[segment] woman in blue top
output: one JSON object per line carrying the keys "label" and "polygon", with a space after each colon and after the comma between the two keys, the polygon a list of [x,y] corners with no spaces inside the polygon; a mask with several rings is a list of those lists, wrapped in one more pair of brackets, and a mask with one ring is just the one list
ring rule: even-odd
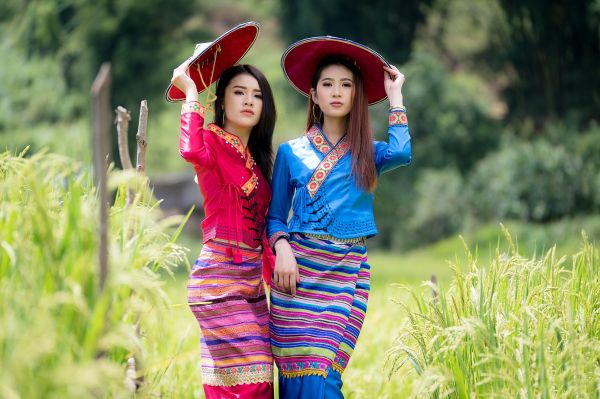
{"label": "woman in blue top", "polygon": [[[350,358],[364,320],[370,285],[370,267],[367,263],[365,240],[377,233],[373,212],[373,194],[379,174],[409,163],[411,159],[411,146],[402,94],[404,76],[373,50],[348,40],[327,36],[305,39],[291,45],[282,56],[282,67],[287,78],[296,89],[308,96],[307,132],[304,136],[280,145],[277,153],[272,180],[273,195],[267,219],[267,232],[270,244],[277,253],[271,292],[271,338],[274,358],[279,370],[281,398],[343,398],[341,376]],[[368,116],[368,105],[382,101],[387,96],[390,100],[388,142],[373,142]]]}

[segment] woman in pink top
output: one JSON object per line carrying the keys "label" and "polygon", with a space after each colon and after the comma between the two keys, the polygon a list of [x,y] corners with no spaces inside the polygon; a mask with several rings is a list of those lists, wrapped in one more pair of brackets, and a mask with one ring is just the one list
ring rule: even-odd
{"label": "woman in pink top", "polygon": [[[229,31],[174,70],[171,84],[166,97],[171,100],[185,99],[181,113],[179,149],[182,157],[193,165],[204,201],[205,218],[202,223],[203,247],[194,265],[188,285],[188,303],[200,326],[201,336],[202,376],[206,398],[273,398],[273,368],[268,325],[269,316],[262,275],[270,276],[273,256],[266,242],[264,230],[266,214],[271,196],[270,181],[272,165],[272,147],[271,142],[276,116],[272,92],[266,79],[260,71],[249,65],[232,65],[243,56],[256,37],[258,26],[249,22]],[[216,93],[214,122],[204,127],[205,108],[198,102],[198,93],[219,77]]]}

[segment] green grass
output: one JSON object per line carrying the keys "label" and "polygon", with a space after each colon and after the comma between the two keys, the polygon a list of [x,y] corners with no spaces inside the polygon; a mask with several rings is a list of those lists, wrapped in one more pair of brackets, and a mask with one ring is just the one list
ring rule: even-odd
{"label": "green grass", "polygon": [[[372,267],[372,288],[369,301],[369,309],[357,349],[344,376],[344,392],[347,398],[396,398],[403,384],[399,381],[393,380],[389,381],[385,370],[387,350],[392,346],[404,311],[398,305],[392,302],[392,298],[409,298],[393,284],[404,281],[403,275],[408,269],[401,256],[384,253],[376,253],[369,257]],[[166,289],[169,300],[169,333],[156,338],[155,353],[164,355],[148,360],[150,369],[164,369],[166,364],[170,365],[159,379],[155,379],[158,385],[148,389],[147,393],[160,394],[166,397],[188,398],[199,397],[202,391],[200,370],[199,335],[197,324],[186,303],[186,277],[178,273],[176,278],[170,280]]]}
{"label": "green grass", "polygon": [[[163,334],[162,323],[148,324],[144,316],[151,312],[157,321],[165,318],[166,300],[158,270],[171,270],[184,260],[184,250],[171,241],[177,236],[165,233],[182,218],[163,219],[148,192],[145,179],[134,173],[110,172],[109,185],[115,192],[108,231],[110,253],[109,260],[110,269],[105,286],[101,289],[98,282],[98,201],[90,177],[78,163],[64,156],[42,152],[26,157],[0,152],[0,326],[0,396],[7,398],[125,397],[129,395],[125,381],[125,367],[128,357],[133,356],[143,364],[146,357],[153,357],[153,343],[146,341],[139,331],[140,327],[152,329],[155,334]],[[131,205],[125,206],[125,187],[135,188],[138,194]]]}
{"label": "green grass", "polygon": [[555,247],[537,257],[524,257],[519,254],[510,235],[506,232],[509,251],[498,250],[492,262],[481,261],[468,251],[466,261],[454,263],[450,288],[440,289],[435,297],[428,293],[412,291],[410,301],[404,303],[407,314],[392,350],[390,375],[394,378],[407,380],[406,397],[464,398],[483,397],[509,397],[546,398],[597,397],[600,393],[600,313],[600,259],[598,251],[585,235],[581,241],[581,249],[571,256],[558,256]]}
{"label": "green grass", "polygon": [[[110,211],[110,274],[106,289],[98,290],[97,255],[97,198],[89,177],[79,164],[58,154],[32,154],[28,159],[6,153],[0,155],[0,382],[4,398],[128,397],[124,381],[127,357],[136,356],[138,377],[144,377],[137,397],[202,398],[198,326],[186,303],[186,281],[190,263],[201,248],[200,238],[181,235],[180,242],[190,249],[186,257],[182,248],[171,241],[179,233],[174,228],[181,219],[161,219],[155,203],[145,188],[145,180],[134,174],[111,172],[111,185],[116,194]],[[598,385],[600,336],[598,253],[592,245],[600,224],[597,216],[540,226],[509,223],[514,238],[507,240],[498,226],[486,226],[464,236],[464,243],[458,236],[404,254],[374,250],[368,254],[372,270],[372,286],[366,320],[355,352],[343,378],[346,398],[453,397],[499,396],[493,393],[527,397],[571,397],[577,392],[593,395]],[[128,185],[140,193],[133,205],[126,207],[124,193]],[[439,300],[434,302],[428,282],[432,274],[437,277]],[[583,227],[593,235],[583,249],[579,231]],[[557,248],[548,253],[552,242],[558,242]],[[503,343],[490,346],[489,340]]]}
{"label": "green grass", "polygon": [[[489,225],[464,236],[464,244],[459,235],[423,248],[403,254],[386,251],[373,251],[369,253],[369,262],[372,267],[372,285],[366,319],[356,350],[344,375],[344,393],[346,398],[390,398],[409,397],[421,389],[417,382],[428,385],[415,377],[409,368],[405,367],[390,376],[390,369],[393,363],[388,355],[394,347],[396,339],[406,327],[407,305],[410,310],[415,310],[413,291],[418,295],[431,296],[431,288],[423,283],[435,275],[442,290],[450,287],[454,276],[452,265],[467,265],[469,254],[465,252],[465,245],[473,251],[478,250],[481,265],[491,265],[498,247],[501,251],[510,251],[510,245],[498,225]],[[174,332],[186,332],[177,334],[178,340],[160,341],[173,361],[173,370],[165,380],[169,382],[169,395],[185,397],[190,392],[201,393],[199,362],[199,338],[195,320],[185,305],[185,275],[180,274],[169,285],[167,290],[172,304],[171,317]],[[573,233],[560,243],[556,253],[575,253],[581,245],[577,224],[592,228],[597,225],[597,219],[560,222],[544,230],[538,226],[509,223],[520,238],[520,250],[531,256],[549,247],[548,240]],[[201,245],[197,238],[182,235],[182,240],[193,249],[188,253],[192,262]],[[180,347],[178,354],[172,349],[178,346]],[[179,384],[171,379],[184,380]],[[180,385],[187,389],[181,390]]]}

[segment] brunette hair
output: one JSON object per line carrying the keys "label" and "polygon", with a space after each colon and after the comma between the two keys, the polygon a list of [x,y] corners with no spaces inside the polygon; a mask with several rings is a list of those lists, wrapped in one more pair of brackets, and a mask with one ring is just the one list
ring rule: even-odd
{"label": "brunette hair", "polygon": [[[352,60],[339,56],[327,56],[319,62],[314,73],[311,85],[312,89],[316,91],[317,85],[323,70],[330,65],[341,65],[349,69],[353,73],[354,87],[354,95],[352,107],[347,117],[346,132],[352,158],[352,171],[357,185],[364,190],[371,192],[375,190],[377,183],[377,175],[368,110],[368,100],[364,89],[362,76],[359,69]],[[307,131],[314,124],[323,122],[323,115],[321,110],[309,94],[307,118]]]}
{"label": "brunette hair", "polygon": [[251,65],[244,64],[230,67],[223,72],[217,84],[216,93],[217,98],[214,105],[215,113],[214,123],[223,128],[224,122],[224,107],[225,89],[233,78],[240,74],[246,73],[251,75],[257,80],[262,96],[262,110],[258,123],[252,128],[248,143],[248,147],[256,163],[259,167],[264,177],[270,182],[272,173],[273,161],[272,140],[276,118],[276,112],[274,100],[271,88],[264,74]]}

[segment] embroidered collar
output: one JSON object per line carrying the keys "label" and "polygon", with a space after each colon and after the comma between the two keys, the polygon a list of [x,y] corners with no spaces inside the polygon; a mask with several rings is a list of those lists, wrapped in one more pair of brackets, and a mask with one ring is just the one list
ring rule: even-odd
{"label": "embroidered collar", "polygon": [[345,135],[340,139],[336,145],[332,145],[327,138],[318,124],[314,124],[307,132],[306,134],[308,138],[317,150],[324,155],[330,152],[333,148],[337,148],[347,142],[347,136]]}
{"label": "embroidered collar", "polygon": [[246,154],[246,149],[243,145],[241,139],[237,136],[226,131],[222,128],[213,123],[212,123],[207,126],[208,130],[216,134],[232,146],[241,154]]}
{"label": "embroidered collar", "polygon": [[244,147],[241,140],[237,135],[230,133],[213,123],[212,123],[207,126],[208,130],[214,133],[221,138],[226,142],[232,146],[239,154],[244,156],[246,162],[245,163],[246,168],[252,169],[255,164],[254,160],[250,153],[249,149]]}
{"label": "embroidered collar", "polygon": [[324,154],[328,153],[331,149],[331,148],[326,138],[317,124],[314,124],[307,132],[306,134],[308,138],[312,143],[318,151]]}
{"label": "embroidered collar", "polygon": [[329,143],[320,129],[317,125],[314,125],[307,133],[309,139],[318,151],[325,155],[319,164],[315,169],[307,185],[307,189],[311,198],[313,197],[320,188],[332,170],[345,154],[349,152],[350,147],[346,135],[342,137],[332,150]]}
{"label": "embroidered collar", "polygon": [[251,171],[250,177],[241,187],[242,190],[247,196],[251,194],[258,185],[258,178],[254,170],[255,162],[250,153],[249,148],[243,146],[241,139],[237,136],[226,131],[215,124],[212,123],[207,126],[208,130],[214,133],[235,149],[242,157],[245,161],[245,167]]}

